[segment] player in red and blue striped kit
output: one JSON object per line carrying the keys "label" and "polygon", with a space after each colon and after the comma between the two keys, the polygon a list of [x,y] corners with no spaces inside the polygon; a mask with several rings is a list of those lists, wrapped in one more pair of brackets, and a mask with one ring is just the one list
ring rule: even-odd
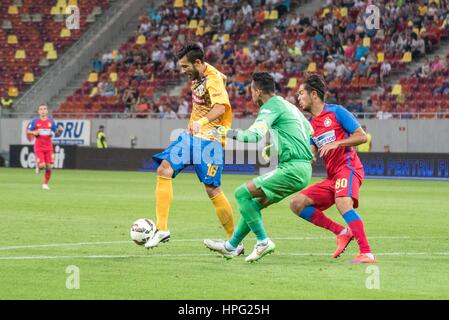
{"label": "player in red and blue striped kit", "polygon": [[[351,262],[356,263],[372,263],[376,261],[367,240],[363,222],[360,216],[355,210],[358,206],[359,190],[364,178],[364,171],[362,163],[353,147],[366,142],[368,137],[354,116],[343,107],[339,105],[324,103],[324,99],[326,91],[326,85],[323,79],[317,75],[310,75],[300,87],[298,98],[301,107],[312,114],[311,122],[314,132],[311,141],[311,147],[314,152],[324,159],[327,173],[326,179],[302,191],[291,200],[291,208],[293,212],[309,222],[333,232],[337,237],[337,248],[333,255],[334,259],[339,257],[353,238],[357,240],[361,253]],[[334,203],[350,228],[345,228],[325,215],[323,211],[331,207]]]}
{"label": "player in red and blue striped kit", "polygon": [[38,107],[38,116],[33,119],[28,126],[26,134],[35,136],[34,150],[36,157],[36,163],[37,169],[41,170],[45,168],[45,173],[42,188],[49,190],[48,184],[52,173],[51,169],[54,162],[53,146],[52,139],[54,133],[58,133],[64,129],[60,126],[58,127],[54,119],[48,116],[48,108],[45,104]]}

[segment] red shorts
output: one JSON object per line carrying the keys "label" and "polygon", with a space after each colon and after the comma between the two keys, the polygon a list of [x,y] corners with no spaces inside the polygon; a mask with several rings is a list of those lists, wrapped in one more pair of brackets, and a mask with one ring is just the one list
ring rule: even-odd
{"label": "red shorts", "polygon": [[335,199],[339,197],[351,197],[354,202],[354,208],[358,208],[359,190],[363,180],[364,174],[363,169],[359,171],[355,171],[348,168],[340,171],[331,179],[327,179],[311,186],[300,192],[314,201],[315,207],[322,211],[323,211],[330,207],[335,203]]}
{"label": "red shorts", "polygon": [[53,150],[35,150],[36,162],[40,167],[44,166],[45,165],[52,165],[54,162],[54,155]]}

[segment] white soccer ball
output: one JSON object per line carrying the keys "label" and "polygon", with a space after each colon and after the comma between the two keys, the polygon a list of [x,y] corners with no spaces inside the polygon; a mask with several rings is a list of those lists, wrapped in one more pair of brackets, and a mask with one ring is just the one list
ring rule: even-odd
{"label": "white soccer ball", "polygon": [[146,243],[147,239],[153,236],[156,230],[156,226],[154,222],[149,219],[137,219],[132,225],[130,231],[130,236],[133,241],[138,245],[142,245]]}

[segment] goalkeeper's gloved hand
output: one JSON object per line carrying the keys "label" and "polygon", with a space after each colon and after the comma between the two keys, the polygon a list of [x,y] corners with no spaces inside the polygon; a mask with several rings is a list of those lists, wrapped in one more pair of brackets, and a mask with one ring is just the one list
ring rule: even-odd
{"label": "goalkeeper's gloved hand", "polygon": [[214,128],[210,130],[210,133],[214,136],[218,138],[224,137],[233,139],[237,139],[237,135],[238,131],[224,126],[215,126]]}
{"label": "goalkeeper's gloved hand", "polygon": [[263,148],[262,153],[262,157],[267,163],[270,159],[271,153],[271,149],[273,146],[273,144],[269,144],[271,145],[267,145]]}

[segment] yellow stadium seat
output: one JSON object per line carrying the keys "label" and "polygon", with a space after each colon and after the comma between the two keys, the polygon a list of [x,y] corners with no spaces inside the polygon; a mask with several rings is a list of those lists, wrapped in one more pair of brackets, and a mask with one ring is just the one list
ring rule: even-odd
{"label": "yellow stadium seat", "polygon": [[244,54],[249,56],[250,54],[250,49],[248,47],[244,47],[243,50],[243,52]]}
{"label": "yellow stadium seat", "polygon": [[315,72],[317,71],[317,67],[315,62],[310,62],[312,63],[309,63],[307,70],[307,72],[311,72],[309,73]]}
{"label": "yellow stadium seat", "polygon": [[18,40],[16,35],[9,35],[7,39],[7,43],[10,44],[18,44]]}
{"label": "yellow stadium seat", "polygon": [[420,34],[419,29],[415,27],[411,30],[414,30],[412,31],[418,35]]}
{"label": "yellow stadium seat", "polygon": [[146,37],[143,35],[139,35],[136,40],[136,44],[141,45],[145,45],[146,43]]}
{"label": "yellow stadium seat", "polygon": [[174,3],[174,7],[177,8],[183,8],[184,6],[184,1],[182,0],[175,0]]}
{"label": "yellow stadium seat", "polygon": [[50,14],[53,15],[59,15],[64,14],[60,11],[62,10],[57,6],[55,6],[51,8]]}
{"label": "yellow stadium seat", "polygon": [[391,94],[394,95],[400,95],[402,92],[402,86],[399,84],[397,84],[393,86]]}
{"label": "yellow stadium seat", "polygon": [[16,15],[19,14],[19,11],[17,6],[13,5],[12,5],[8,7],[8,14],[12,15]]}
{"label": "yellow stadium seat", "polygon": [[89,74],[88,81],[89,82],[93,83],[98,82],[98,73],[94,72],[92,72]]}
{"label": "yellow stadium seat", "polygon": [[19,91],[17,87],[9,87],[8,90],[8,95],[11,97],[17,97],[19,95]]}
{"label": "yellow stadium seat", "polygon": [[266,10],[265,11],[264,13],[265,15],[264,19],[267,20],[269,20],[270,16],[270,11]]}
{"label": "yellow stadium seat", "polygon": [[200,37],[204,35],[204,28],[202,27],[198,27],[196,31],[196,36],[200,36]]}
{"label": "yellow stadium seat", "polygon": [[342,17],[346,17],[348,15],[348,11],[347,7],[344,7],[340,8],[340,13]]}
{"label": "yellow stadium seat", "polygon": [[68,6],[78,6],[78,1],[76,0],[69,0],[68,2]]}
{"label": "yellow stadium seat", "polygon": [[287,85],[287,88],[293,89],[296,88],[298,83],[297,78],[290,78]]}
{"label": "yellow stadium seat", "polygon": [[112,53],[112,58],[115,59],[117,58],[118,54],[118,50],[113,50]]}
{"label": "yellow stadium seat", "polygon": [[207,26],[204,31],[204,33],[207,33],[211,31],[212,30],[211,27]]}
{"label": "yellow stadium seat", "polygon": [[200,20],[198,23],[198,27],[204,27],[204,20]]}
{"label": "yellow stadium seat", "polygon": [[279,16],[278,10],[272,10],[270,13],[269,20],[276,20],[280,17]]}
{"label": "yellow stadium seat", "polygon": [[223,37],[223,43],[227,43],[230,39],[230,35],[228,34],[224,34]]}
{"label": "yellow stadium seat", "polygon": [[52,42],[47,42],[44,44],[43,51],[46,52],[52,51],[54,50],[54,46]]}
{"label": "yellow stadium seat", "polygon": [[67,1],[65,0],[58,0],[56,6],[60,8],[66,8],[67,6]]}
{"label": "yellow stadium seat", "polygon": [[116,82],[118,79],[118,74],[116,72],[112,72],[110,75],[110,77],[109,77],[112,82]]}
{"label": "yellow stadium seat", "polygon": [[190,29],[196,29],[198,26],[198,20],[194,19],[190,20],[188,27]]}
{"label": "yellow stadium seat", "polygon": [[60,37],[63,38],[67,38],[71,37],[71,31],[67,28],[62,28],[62,29],[60,33]]}
{"label": "yellow stadium seat", "polygon": [[412,27],[413,25],[413,21],[411,20],[409,20],[407,24],[408,24],[408,27]]}
{"label": "yellow stadium seat", "polygon": [[23,77],[23,82],[26,83],[30,83],[34,82],[34,74],[30,72],[26,72]]}
{"label": "yellow stadium seat", "polygon": [[26,54],[25,50],[17,50],[15,54],[15,59],[19,60],[20,59],[26,59]]}
{"label": "yellow stadium seat", "polygon": [[385,57],[385,56],[384,52],[378,52],[377,55],[377,61],[378,63],[382,63],[384,61]]}
{"label": "yellow stadium seat", "polygon": [[330,11],[330,9],[328,8],[326,8],[323,10],[322,17],[325,17]]}
{"label": "yellow stadium seat", "polygon": [[408,52],[405,52],[402,59],[402,62],[404,62],[408,63],[412,61],[412,54],[409,50]]}
{"label": "yellow stadium seat", "polygon": [[203,0],[196,0],[197,6],[200,8],[204,7],[203,6]]}
{"label": "yellow stadium seat", "polygon": [[47,59],[50,60],[54,60],[58,59],[58,55],[56,50],[50,50],[52,51],[48,51],[47,54]]}
{"label": "yellow stadium seat", "polygon": [[218,34],[214,34],[212,40],[212,42],[216,42],[218,39]]}
{"label": "yellow stadium seat", "polygon": [[366,47],[370,47],[371,43],[371,39],[368,37],[364,37],[363,40],[363,46]]}

